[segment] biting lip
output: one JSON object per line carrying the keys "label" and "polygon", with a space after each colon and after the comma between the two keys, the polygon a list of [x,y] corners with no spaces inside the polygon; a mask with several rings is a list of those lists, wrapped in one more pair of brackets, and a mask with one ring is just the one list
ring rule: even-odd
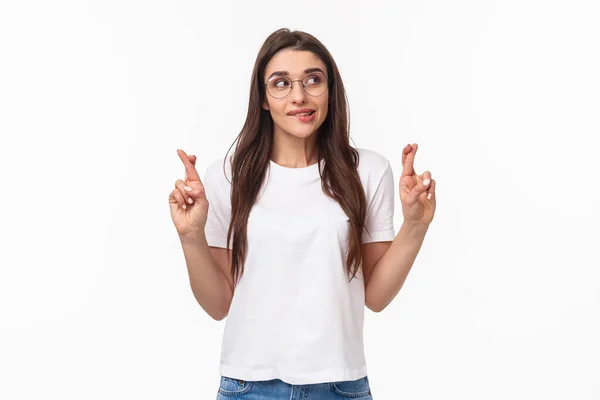
{"label": "biting lip", "polygon": [[304,108],[306,109],[299,109],[288,112],[287,116],[288,115],[295,116],[296,114],[307,113],[311,113],[311,114],[316,111],[313,109],[308,109]]}

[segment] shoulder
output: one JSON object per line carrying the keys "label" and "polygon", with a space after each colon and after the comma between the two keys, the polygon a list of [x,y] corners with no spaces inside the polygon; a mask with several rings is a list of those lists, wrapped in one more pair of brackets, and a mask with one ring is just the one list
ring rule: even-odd
{"label": "shoulder", "polygon": [[357,170],[358,170],[360,176],[366,180],[371,180],[381,178],[387,169],[391,168],[388,158],[373,150],[362,148],[355,148],[359,154],[359,162]]}
{"label": "shoulder", "polygon": [[206,174],[206,178],[215,180],[218,185],[225,187],[231,184],[232,177],[231,170],[231,156],[227,156],[227,158],[223,157],[216,159],[209,163],[207,167]]}
{"label": "shoulder", "polygon": [[210,162],[206,168],[206,173],[209,174],[216,179],[226,179],[231,180],[231,156],[227,156],[227,158],[223,157],[215,159]]}
{"label": "shoulder", "polygon": [[377,203],[381,207],[382,201],[387,202],[387,207],[394,207],[388,203],[393,202],[394,196],[391,194],[395,191],[394,176],[389,159],[378,152],[372,150],[355,148],[358,150],[360,159],[357,171],[366,194],[367,204],[371,204],[376,197],[380,198]]}

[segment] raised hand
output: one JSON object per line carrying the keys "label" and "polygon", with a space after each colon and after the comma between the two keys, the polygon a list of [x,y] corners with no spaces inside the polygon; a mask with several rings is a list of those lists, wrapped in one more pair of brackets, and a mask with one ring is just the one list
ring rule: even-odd
{"label": "raised hand", "polygon": [[400,180],[400,198],[402,205],[402,209],[405,221],[410,222],[428,224],[433,220],[436,206],[435,188],[436,182],[431,177],[429,170],[418,176],[414,170],[414,160],[418,147],[417,143],[404,147],[402,155],[402,164],[403,168]]}
{"label": "raised hand", "polygon": [[205,194],[204,187],[195,168],[196,157],[192,155],[188,156],[184,151],[178,149],[177,152],[185,167],[185,182],[180,179],[175,182],[175,189],[169,194],[169,200],[171,216],[179,235],[183,235],[199,233],[203,233],[206,223],[208,212],[209,204]]}

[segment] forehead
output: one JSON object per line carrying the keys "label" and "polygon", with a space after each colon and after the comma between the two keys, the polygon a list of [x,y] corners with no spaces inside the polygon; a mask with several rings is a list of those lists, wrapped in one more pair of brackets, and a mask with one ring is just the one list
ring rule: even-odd
{"label": "forehead", "polygon": [[273,72],[280,71],[286,71],[293,77],[298,76],[302,76],[305,69],[316,67],[320,68],[326,72],[326,67],[322,60],[315,54],[309,51],[302,51],[286,49],[281,51],[280,51],[273,56],[265,68],[265,77],[269,77]]}

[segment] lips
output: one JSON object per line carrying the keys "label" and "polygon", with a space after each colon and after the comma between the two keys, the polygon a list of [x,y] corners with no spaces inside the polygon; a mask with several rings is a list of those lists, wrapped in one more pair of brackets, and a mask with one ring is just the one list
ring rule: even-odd
{"label": "lips", "polygon": [[305,115],[311,115],[316,111],[312,109],[298,109],[296,110],[295,110],[288,112],[288,115],[292,116]]}

